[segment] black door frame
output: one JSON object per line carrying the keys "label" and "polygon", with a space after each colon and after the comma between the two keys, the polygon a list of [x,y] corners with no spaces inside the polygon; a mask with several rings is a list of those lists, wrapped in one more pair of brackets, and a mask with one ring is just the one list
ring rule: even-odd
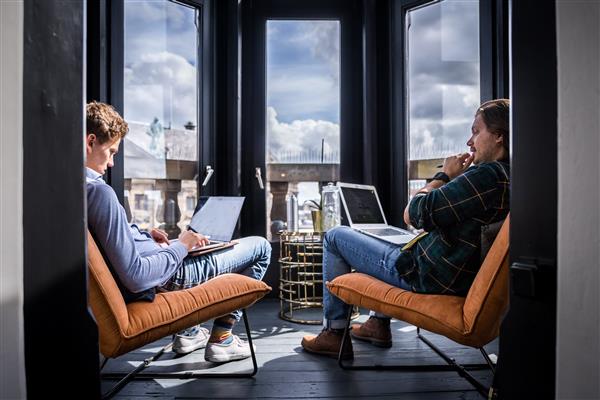
{"label": "black door frame", "polygon": [[[510,286],[510,309],[502,324],[500,332],[499,361],[496,383],[501,399],[530,398],[554,399],[555,394],[557,269],[557,183],[558,163],[556,24],[555,1],[543,2],[518,0],[510,3],[511,33],[511,145],[511,171]],[[542,27],[530,21],[544,21]],[[531,56],[535,48],[535,57]]]}
{"label": "black door frame", "polygon": [[[28,0],[24,4],[23,93],[23,234],[24,341],[27,398],[46,398],[53,388],[59,388],[61,396],[94,399],[100,397],[97,328],[87,304],[87,281],[84,173],[84,103],[85,5],[80,2],[50,2],[43,0]],[[65,379],[78,384],[65,384]]]}
{"label": "black door frame", "polygon": [[242,195],[246,196],[246,201],[241,218],[241,230],[243,235],[266,235],[265,218],[266,214],[265,191],[259,188],[255,173],[255,167],[261,168],[264,182],[266,169],[265,154],[266,125],[265,120],[266,90],[266,54],[265,33],[267,19],[333,19],[340,20],[341,32],[340,121],[341,143],[340,180],[359,183],[363,178],[363,161],[362,140],[363,125],[362,102],[363,97],[362,54],[361,46],[355,45],[362,42],[361,21],[362,9],[361,2],[354,0],[308,0],[300,2],[289,2],[273,0],[251,0],[242,2],[242,95],[242,120],[241,143],[242,152],[241,189]]}

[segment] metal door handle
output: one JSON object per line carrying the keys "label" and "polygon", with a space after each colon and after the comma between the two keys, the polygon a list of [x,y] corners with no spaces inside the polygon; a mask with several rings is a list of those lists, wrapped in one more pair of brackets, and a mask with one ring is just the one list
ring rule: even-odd
{"label": "metal door handle", "polygon": [[264,190],[264,186],[262,178],[261,169],[260,167],[256,167],[255,170],[255,176],[258,181],[259,186],[261,190]]}
{"label": "metal door handle", "polygon": [[207,184],[211,178],[214,172],[214,169],[209,165],[207,165],[206,168],[206,176],[202,184],[203,187],[207,185]]}

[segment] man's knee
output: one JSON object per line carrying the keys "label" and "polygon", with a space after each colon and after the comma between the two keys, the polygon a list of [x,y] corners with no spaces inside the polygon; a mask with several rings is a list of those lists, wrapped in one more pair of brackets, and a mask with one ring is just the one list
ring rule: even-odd
{"label": "man's knee", "polygon": [[254,236],[250,238],[254,241],[253,242],[254,250],[256,255],[259,260],[267,262],[267,267],[271,256],[272,248],[270,243],[264,237]]}
{"label": "man's knee", "polygon": [[324,248],[330,250],[334,250],[337,248],[336,243],[340,238],[342,236],[347,233],[348,230],[352,230],[346,226],[338,226],[326,232],[324,238],[323,242]]}
{"label": "man's knee", "polygon": [[263,237],[260,237],[260,244],[263,256],[267,261],[270,261],[272,249],[272,247],[268,240]]}

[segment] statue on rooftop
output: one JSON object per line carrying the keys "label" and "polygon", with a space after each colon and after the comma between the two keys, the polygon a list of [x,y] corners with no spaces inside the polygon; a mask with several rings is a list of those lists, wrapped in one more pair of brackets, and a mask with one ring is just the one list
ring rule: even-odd
{"label": "statue on rooftop", "polygon": [[157,117],[154,117],[153,121],[150,125],[146,132],[151,138],[151,141],[149,147],[149,152],[157,158],[164,159],[165,157],[164,132],[163,126],[162,125]]}

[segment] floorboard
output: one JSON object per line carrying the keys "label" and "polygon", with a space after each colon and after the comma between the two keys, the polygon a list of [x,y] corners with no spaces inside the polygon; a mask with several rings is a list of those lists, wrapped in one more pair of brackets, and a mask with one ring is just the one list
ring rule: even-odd
{"label": "floorboard", "polygon": [[[292,323],[279,318],[279,301],[267,298],[247,311],[254,342],[257,348],[258,374],[252,378],[218,379],[179,379],[178,375],[188,372],[243,372],[251,369],[251,361],[247,360],[218,365],[204,361],[202,349],[182,357],[169,352],[148,367],[144,372],[173,374],[173,379],[135,380],[122,389],[116,397],[122,399],[259,399],[366,399],[483,399],[469,383],[454,372],[427,372],[423,373],[382,371],[346,371],[339,368],[336,360],[317,356],[303,352],[299,344],[303,335],[319,333],[321,326]],[[412,365],[433,364],[445,365],[443,360],[417,338],[415,328],[401,321],[392,320],[393,344],[392,349],[383,349],[359,342],[354,341],[355,363],[406,364]],[[128,372],[145,359],[170,342],[170,338],[165,338],[108,362],[102,371],[106,373]],[[461,364],[480,364],[485,362],[478,350],[459,345],[441,336],[425,332],[429,339]],[[487,385],[491,383],[491,371],[474,371],[473,375]],[[486,346],[487,353],[497,354],[497,340]],[[101,387],[107,391],[116,381],[104,380]],[[241,337],[246,337],[242,323],[234,328]],[[320,318],[320,310],[311,310],[309,318]],[[368,317],[363,309],[357,321],[363,321]]]}

